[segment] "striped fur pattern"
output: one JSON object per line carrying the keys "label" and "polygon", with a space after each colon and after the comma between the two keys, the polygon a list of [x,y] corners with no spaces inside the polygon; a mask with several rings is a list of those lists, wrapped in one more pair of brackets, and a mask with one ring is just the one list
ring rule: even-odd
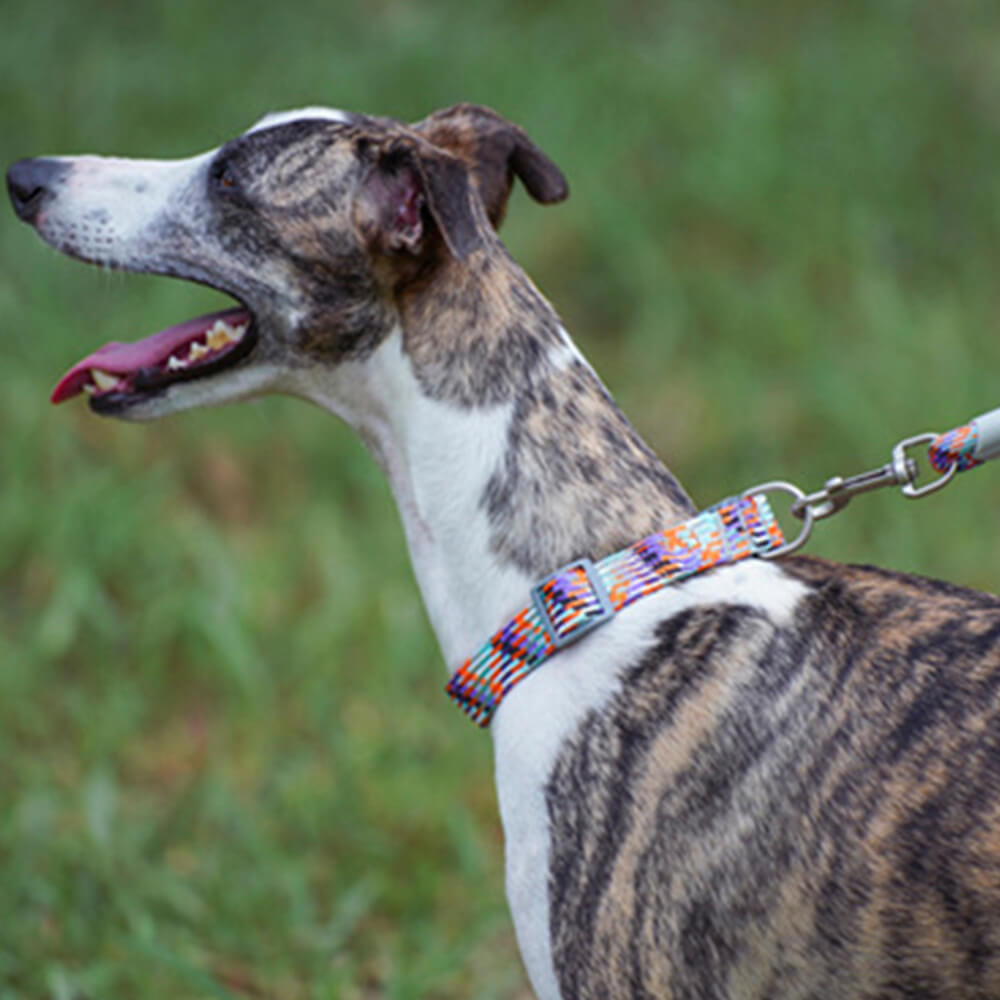
{"label": "striped fur pattern", "polygon": [[560,752],[545,791],[553,835],[549,883],[554,959],[562,995],[576,1000],[630,998],[986,998],[1000,995],[1000,600],[927,580],[800,557],[784,560],[784,571],[809,587],[789,623],[779,625],[750,604],[728,603],[691,608],[662,622],[650,647],[628,667],[621,691],[602,711],[589,714]]}

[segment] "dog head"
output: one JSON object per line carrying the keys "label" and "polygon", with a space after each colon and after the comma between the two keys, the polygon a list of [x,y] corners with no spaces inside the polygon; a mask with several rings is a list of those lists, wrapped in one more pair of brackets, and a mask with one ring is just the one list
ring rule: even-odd
{"label": "dog head", "polygon": [[538,202],[560,201],[568,193],[562,173],[518,128],[487,108],[463,105],[435,113],[411,127],[390,119],[317,108],[271,115],[222,147],[190,159],[167,161],[77,157],[22,160],[8,170],[8,188],[17,214],[60,252],[110,268],[167,275],[207,284],[235,298],[239,307],[172,327],[135,344],[107,344],[72,367],[53,392],[55,402],[87,390],[95,412],[140,420],[271,391],[293,391],[296,371],[366,358],[398,320],[395,303],[405,287],[433,281],[443,269],[467,268],[498,249],[493,228],[502,220],[515,175]]}

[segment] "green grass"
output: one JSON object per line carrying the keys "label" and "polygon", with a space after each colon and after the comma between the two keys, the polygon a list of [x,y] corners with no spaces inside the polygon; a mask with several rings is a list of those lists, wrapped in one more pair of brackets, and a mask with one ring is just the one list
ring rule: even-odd
{"label": "green grass", "polygon": [[[320,411],[279,399],[137,427],[96,420],[82,406],[48,407],[46,394],[65,366],[106,339],[131,339],[215,305],[211,294],[171,281],[102,274],[55,255],[3,211],[0,218],[0,1000],[128,998],[521,998],[528,995],[502,898],[502,842],[491,787],[490,745],[442,697],[445,674],[413,584],[396,515],[376,468],[346,430]],[[945,429],[1000,402],[997,262],[1000,249],[1000,19],[989,2],[697,2],[606,4],[376,2],[369,4],[84,0],[43,8],[0,0],[0,161],[48,151],[181,156],[220,142],[267,110],[315,101],[413,119],[457,99],[485,101],[520,121],[567,171],[574,194],[566,205],[544,211],[517,195],[506,232],[509,245],[550,297],[635,422],[702,504],[764,478],[787,477],[807,486],[884,462],[897,438],[925,429]],[[810,551],[998,588],[1000,471],[986,467],[918,506],[889,495],[860,498],[838,520],[820,525]]]}

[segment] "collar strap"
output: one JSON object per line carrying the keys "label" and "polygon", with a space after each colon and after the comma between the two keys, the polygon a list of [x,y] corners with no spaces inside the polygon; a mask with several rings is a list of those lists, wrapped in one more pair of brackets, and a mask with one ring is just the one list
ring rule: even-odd
{"label": "collar strap", "polygon": [[785,544],[782,532],[764,495],[731,497],[687,521],[646,538],[595,563],[587,559],[576,560],[540,581],[531,591],[531,603],[521,609],[451,676],[446,691],[474,722],[485,728],[502,700],[511,689],[561,649],[612,618],[614,614],[635,601],[680,580],[717,566],[772,552]]}

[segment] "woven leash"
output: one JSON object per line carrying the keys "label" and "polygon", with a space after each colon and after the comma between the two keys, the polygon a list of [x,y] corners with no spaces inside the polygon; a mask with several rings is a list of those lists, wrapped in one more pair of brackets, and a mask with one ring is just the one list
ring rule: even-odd
{"label": "woven leash", "polygon": [[981,415],[968,423],[936,437],[929,449],[929,456],[932,467],[943,476],[954,466],[957,472],[978,466],[1000,454],[1000,408]]}
{"label": "woven leash", "polygon": [[[751,557],[773,558],[790,553],[806,543],[815,521],[839,512],[857,494],[896,485],[906,497],[921,498],[949,483],[956,474],[1000,455],[1000,409],[993,410],[943,434],[927,433],[904,439],[894,447],[890,463],[852,477],[831,477],[821,490],[808,494],[787,481],[767,482],[719,503],[686,522],[646,538],[595,563],[585,559],[575,561],[540,581],[531,591],[531,600],[451,675],[446,691],[475,723],[485,728],[508,692],[561,649],[590,632],[636,600],[703,571]],[[770,492],[792,495],[790,512],[804,523],[797,538],[786,542],[766,497]],[[917,485],[920,469],[908,450],[926,443],[931,467],[939,474],[925,485]]]}

